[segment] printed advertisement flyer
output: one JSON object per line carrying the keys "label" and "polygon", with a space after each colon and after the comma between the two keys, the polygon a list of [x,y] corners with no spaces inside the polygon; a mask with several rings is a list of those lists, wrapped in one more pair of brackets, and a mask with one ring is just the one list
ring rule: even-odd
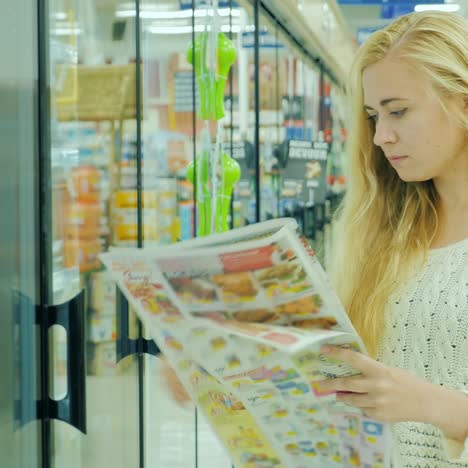
{"label": "printed advertisement flyer", "polygon": [[366,352],[363,343],[354,330],[323,269],[308,246],[296,233],[297,225],[292,219],[280,219],[180,243],[175,246],[149,249],[116,249],[101,255],[101,259],[199,408],[203,412],[236,468],[276,468],[343,467],[390,468],[389,426],[367,418],[355,408],[337,402],[335,395],[320,390],[320,381],[358,373],[350,366],[320,354],[320,348],[324,343],[348,347],[359,352]]}

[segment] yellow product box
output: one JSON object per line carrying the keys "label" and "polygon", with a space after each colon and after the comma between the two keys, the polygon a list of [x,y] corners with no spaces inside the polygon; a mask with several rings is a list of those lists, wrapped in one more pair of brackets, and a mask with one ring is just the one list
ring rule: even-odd
{"label": "yellow product box", "polygon": [[181,234],[180,223],[180,218],[176,216],[171,218],[165,226],[158,229],[158,236],[160,244],[168,244],[176,242],[180,239]]}
{"label": "yellow product box", "polygon": [[[112,214],[113,216],[113,225],[124,224],[133,224],[137,223],[138,217],[138,212],[137,208],[115,208]],[[157,221],[157,209],[150,209],[146,208],[142,210],[142,219],[144,224],[154,225]]]}
{"label": "yellow product box", "polygon": [[[118,190],[114,195],[114,208],[137,208],[138,201],[137,194],[137,190]],[[158,208],[158,190],[144,190],[142,193],[142,203],[144,208]]]}
{"label": "yellow product box", "polygon": [[[114,226],[114,242],[129,241],[137,241],[138,237],[138,223],[132,224],[119,224]],[[155,225],[144,224],[143,227],[143,239],[152,240],[157,240],[157,229]]]}

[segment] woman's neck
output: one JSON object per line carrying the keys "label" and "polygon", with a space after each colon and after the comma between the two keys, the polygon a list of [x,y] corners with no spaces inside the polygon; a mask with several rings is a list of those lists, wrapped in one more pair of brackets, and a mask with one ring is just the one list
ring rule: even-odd
{"label": "woman's neck", "polygon": [[443,203],[441,203],[438,210],[439,220],[438,230],[435,238],[432,243],[431,248],[441,248],[468,238],[468,204],[459,203],[451,207]]}

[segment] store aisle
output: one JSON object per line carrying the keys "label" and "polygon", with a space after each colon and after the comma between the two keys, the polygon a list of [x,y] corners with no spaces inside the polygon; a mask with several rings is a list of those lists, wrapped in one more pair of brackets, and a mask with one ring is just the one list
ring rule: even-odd
{"label": "store aisle", "polygon": [[174,402],[167,390],[159,379],[159,359],[151,359],[154,367],[148,374],[156,377],[148,379],[146,390],[153,392],[153,397],[148,399],[147,413],[147,468],[184,468],[195,467],[195,434],[198,433],[198,468],[230,468],[231,464],[225,454],[223,449],[203,416],[198,413],[197,424],[199,430],[195,432],[195,410],[193,406],[182,407]]}

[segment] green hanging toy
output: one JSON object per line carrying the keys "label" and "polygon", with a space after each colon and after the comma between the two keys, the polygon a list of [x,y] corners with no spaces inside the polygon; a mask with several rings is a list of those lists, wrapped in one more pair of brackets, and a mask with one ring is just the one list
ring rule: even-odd
{"label": "green hanging toy", "polygon": [[204,120],[219,120],[225,115],[224,108],[224,93],[230,68],[234,63],[236,59],[236,50],[231,40],[223,33],[219,31],[216,52],[216,73],[215,77],[207,65],[207,55],[209,32],[205,31],[198,34],[194,42],[190,44],[187,53],[187,61],[191,64],[195,66],[195,74],[198,85],[200,101],[199,116]]}
{"label": "green hanging toy", "polygon": [[[210,136],[208,130],[204,129],[201,134],[202,152],[196,159],[196,163],[191,162],[187,168],[187,179],[194,184],[197,182],[197,198],[198,218],[197,235],[202,236],[207,235],[213,232],[223,232],[229,230],[228,221],[231,198],[234,186],[240,177],[240,165],[226,153],[221,151],[214,165],[211,158],[212,154]],[[224,95],[229,71],[236,59],[236,51],[231,40],[222,32],[217,33],[216,60],[216,75],[207,67],[207,55],[209,35],[206,31],[197,35],[194,43],[190,44],[187,53],[187,59],[189,63],[195,66],[195,74],[198,86],[200,102],[199,115],[204,121],[213,120],[218,121],[224,117]],[[197,181],[195,181],[195,163],[196,165]],[[218,178],[220,179],[220,183],[212,183]],[[213,191],[217,192],[213,199]],[[218,133],[221,128],[218,124]],[[215,149],[220,149],[218,144]]]}

